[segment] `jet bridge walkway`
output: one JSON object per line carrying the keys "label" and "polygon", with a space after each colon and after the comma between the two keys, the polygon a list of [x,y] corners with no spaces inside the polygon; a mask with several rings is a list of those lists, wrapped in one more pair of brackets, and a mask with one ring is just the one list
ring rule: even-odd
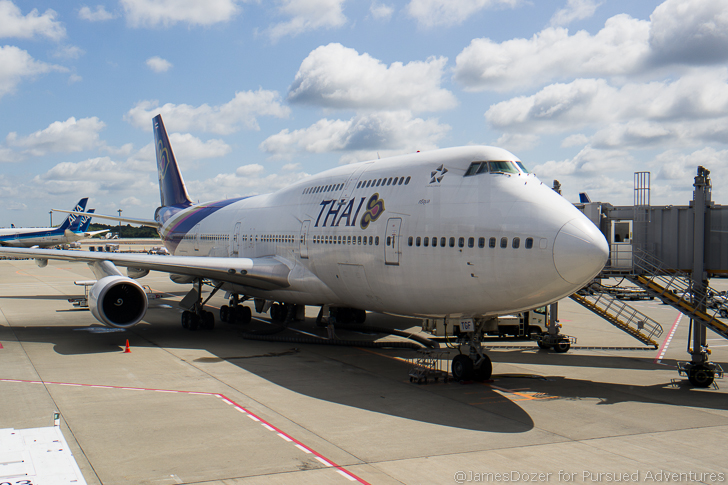
{"label": "jet bridge walkway", "polygon": [[656,321],[608,293],[596,291],[590,286],[570,296],[570,298],[618,328],[638,340],[657,349],[660,345],[653,339],[661,337],[663,331],[662,326]]}
{"label": "jet bridge walkway", "polygon": [[691,282],[690,275],[676,269],[666,269],[664,265],[654,258],[643,252],[634,252],[633,257],[634,272],[626,277],[631,281],[645,290],[651,295],[657,298],[710,329],[724,338],[728,339],[728,324],[719,319],[721,312],[726,310],[722,304],[714,304],[712,295],[717,295],[719,292],[707,286],[705,292],[699,291],[693,292]]}

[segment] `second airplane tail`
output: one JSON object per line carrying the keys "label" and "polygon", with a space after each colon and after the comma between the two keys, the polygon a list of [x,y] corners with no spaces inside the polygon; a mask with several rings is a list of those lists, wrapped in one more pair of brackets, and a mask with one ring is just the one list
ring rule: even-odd
{"label": "second airplane tail", "polygon": [[161,115],[157,115],[153,120],[153,127],[155,138],[156,157],[158,168],[161,204],[162,207],[186,207],[192,205],[192,201],[190,199],[173,153]]}
{"label": "second airplane tail", "polygon": [[[59,227],[58,229],[62,231],[69,229],[74,232],[76,232],[79,230],[80,216],[73,214],[69,214],[64,221]],[[88,201],[88,197],[81,199],[76,205],[73,209],[73,211],[80,212],[84,212],[86,205]]]}

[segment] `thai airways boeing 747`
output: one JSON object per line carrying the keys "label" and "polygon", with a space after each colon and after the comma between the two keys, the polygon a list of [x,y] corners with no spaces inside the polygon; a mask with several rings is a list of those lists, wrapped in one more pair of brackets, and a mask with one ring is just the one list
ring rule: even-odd
{"label": "thai airways boeing 747", "polygon": [[[598,228],[575,207],[532,174],[516,156],[501,148],[478,146],[443,149],[336,167],[273,193],[197,204],[189,197],[160,116],[153,118],[161,202],[151,221],[93,215],[156,227],[172,256],[118,254],[34,249],[0,249],[0,255],[22,254],[39,260],[56,259],[87,262],[98,279],[88,297],[91,311],[100,322],[113,327],[128,328],[143,320],[147,307],[146,293],[133,277],[140,277],[152,270],[168,272],[176,282],[193,283],[189,308],[181,316],[183,327],[213,326],[215,317],[203,308],[201,290],[203,280],[230,294],[230,304],[221,308],[220,319],[250,321],[250,308],[239,303],[251,297],[277,321],[304,305],[326,306],[336,313],[338,320],[363,321],[366,310],[416,316],[462,318],[474,341],[469,354],[452,365],[457,377],[489,378],[492,366],[480,349],[478,323],[491,317],[536,308],[568,296],[590,282],[608,260],[608,244]],[[127,266],[127,277],[116,266]]]}

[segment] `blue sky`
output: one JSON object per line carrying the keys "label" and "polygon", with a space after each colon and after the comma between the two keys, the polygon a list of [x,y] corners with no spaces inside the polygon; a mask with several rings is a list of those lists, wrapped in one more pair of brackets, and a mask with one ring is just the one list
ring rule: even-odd
{"label": "blue sky", "polygon": [[728,204],[723,187],[728,181],[728,0],[605,1],[591,0],[528,1],[522,0],[125,0],[102,2],[0,0],[0,204],[0,225],[47,226],[50,208],[69,209],[83,195],[98,212],[150,218],[159,201],[152,147],[151,117],[162,113],[192,198],[201,200],[264,193],[339,164],[449,146],[485,144],[508,148],[546,183],[560,179],[566,197],[574,202],[584,190],[595,200],[631,205],[634,171],[652,171],[652,204],[687,204],[697,164],[712,170],[715,201]]}

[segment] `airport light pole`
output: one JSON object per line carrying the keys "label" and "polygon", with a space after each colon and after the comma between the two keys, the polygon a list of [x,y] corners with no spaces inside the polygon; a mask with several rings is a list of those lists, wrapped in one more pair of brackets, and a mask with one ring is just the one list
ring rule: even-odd
{"label": "airport light pole", "polygon": [[53,211],[51,211],[53,210],[49,211],[50,219],[50,226],[48,227],[53,227],[52,220],[52,215]]}

